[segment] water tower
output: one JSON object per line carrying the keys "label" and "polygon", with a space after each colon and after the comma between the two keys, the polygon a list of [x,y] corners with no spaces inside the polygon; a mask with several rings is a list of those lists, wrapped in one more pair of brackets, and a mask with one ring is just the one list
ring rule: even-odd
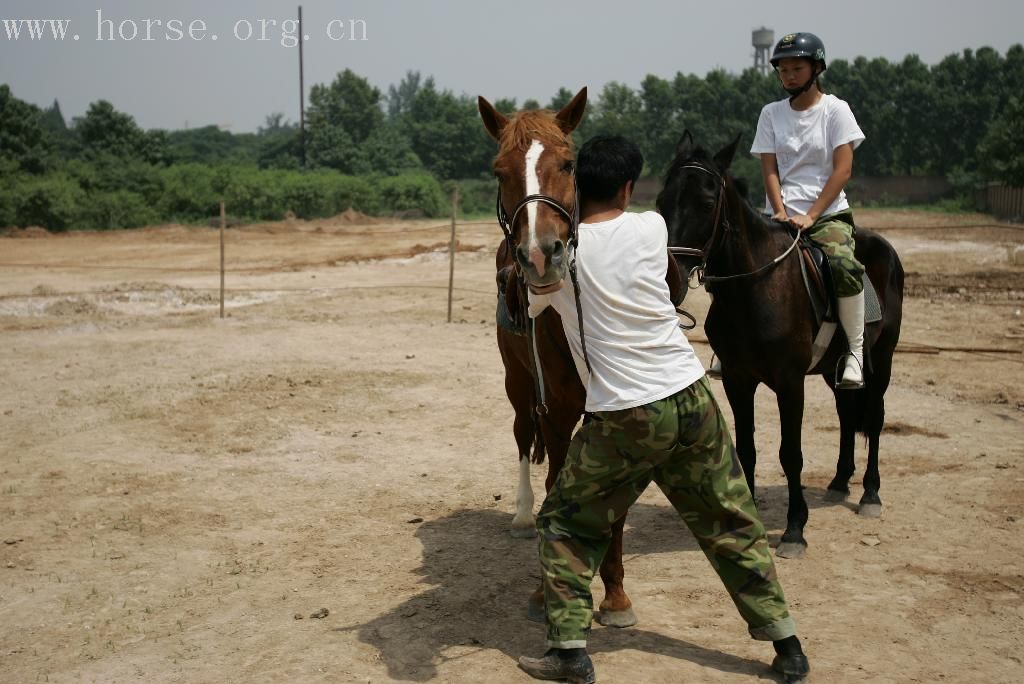
{"label": "water tower", "polygon": [[774,45],[774,35],[773,30],[763,27],[752,31],[752,44],[754,48],[754,68],[759,70],[763,73],[767,73],[770,68],[769,60],[770,58],[770,52]]}

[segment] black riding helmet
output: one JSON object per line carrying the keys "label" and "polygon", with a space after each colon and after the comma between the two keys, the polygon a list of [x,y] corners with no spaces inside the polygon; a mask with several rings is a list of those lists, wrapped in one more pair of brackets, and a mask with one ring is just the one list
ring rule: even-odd
{"label": "black riding helmet", "polygon": [[775,46],[770,62],[777,70],[780,60],[787,58],[804,58],[820,65],[820,70],[811,77],[804,85],[799,88],[787,90],[793,100],[807,90],[816,82],[818,76],[827,69],[826,56],[824,44],[820,38],[812,33],[800,32],[785,35]]}

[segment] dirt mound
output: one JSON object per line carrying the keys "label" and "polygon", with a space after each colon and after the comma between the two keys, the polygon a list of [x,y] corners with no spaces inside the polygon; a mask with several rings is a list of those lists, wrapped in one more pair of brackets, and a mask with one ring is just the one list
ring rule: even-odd
{"label": "dirt mound", "polygon": [[46,315],[53,316],[72,316],[87,315],[92,316],[98,314],[99,309],[93,301],[77,297],[73,297],[56,301],[46,306],[44,311]]}
{"label": "dirt mound", "polygon": [[44,238],[51,237],[53,234],[44,228],[37,226],[30,226],[25,228],[10,227],[5,230],[3,234],[8,237],[15,238]]}
{"label": "dirt mound", "polygon": [[375,224],[380,222],[380,219],[374,218],[350,207],[343,212],[331,218],[331,222],[347,225],[354,225]]}

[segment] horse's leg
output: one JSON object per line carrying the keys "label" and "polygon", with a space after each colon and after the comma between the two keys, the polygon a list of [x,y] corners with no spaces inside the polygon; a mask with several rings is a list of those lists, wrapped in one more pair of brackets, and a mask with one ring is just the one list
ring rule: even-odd
{"label": "horse's leg", "polygon": [[878,493],[880,486],[880,479],[878,459],[880,435],[884,422],[884,394],[890,381],[892,357],[895,345],[889,349],[874,348],[873,359],[874,370],[866,379],[865,396],[865,418],[863,428],[868,438],[868,458],[863,480],[864,491],[860,501],[858,513],[864,517],[876,518],[881,515],[882,503]]}
{"label": "horse's leg", "polygon": [[786,476],[789,496],[787,518],[787,526],[776,552],[778,556],[785,558],[797,558],[804,554],[807,544],[802,531],[808,519],[808,509],[803,493],[801,478],[803,463],[801,447],[801,434],[804,398],[803,376],[799,376],[792,384],[776,389],[782,435],[779,457]]}
{"label": "horse's leg", "polygon": [[[530,453],[535,441],[535,425],[533,390],[531,377],[528,369],[520,365],[514,355],[502,349],[506,370],[505,386],[507,395],[515,413],[513,431],[519,454],[518,484],[515,505],[516,510],[511,526],[511,535],[516,538],[532,538],[536,535],[535,522],[533,511],[535,501],[530,478]],[[499,347],[502,341],[499,334]]]}
{"label": "horse's leg", "polygon": [[623,585],[624,571],[622,562],[623,546],[623,530],[626,517],[625,515],[612,526],[612,540],[600,567],[600,573],[605,589],[605,596],[599,607],[599,611],[595,618],[601,625],[615,627],[627,627],[637,624],[637,619]]}
{"label": "horse's leg", "polygon": [[734,416],[736,449],[751,495],[755,495],[754,482],[756,459],[756,449],[754,441],[754,397],[758,382],[745,378],[740,378],[730,373],[729,369],[724,367],[723,384]]}
{"label": "horse's leg", "polygon": [[833,390],[840,427],[840,446],[835,475],[827,488],[825,500],[829,502],[844,502],[849,495],[849,482],[855,470],[854,456],[855,450],[855,436],[858,428],[859,406],[861,399],[858,392],[854,391],[835,389],[831,375],[827,373],[823,376],[825,381]]}

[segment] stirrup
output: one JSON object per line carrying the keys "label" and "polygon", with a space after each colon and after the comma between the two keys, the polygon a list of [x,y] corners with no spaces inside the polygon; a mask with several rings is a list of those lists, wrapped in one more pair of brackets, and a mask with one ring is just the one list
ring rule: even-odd
{"label": "stirrup", "polygon": [[[852,353],[846,353],[841,356],[837,362],[834,385],[836,389],[842,389],[849,390],[862,389],[864,386],[863,373],[863,366]],[[845,375],[847,359],[851,359],[860,367],[861,379],[859,382],[852,380],[846,380]]]}
{"label": "stirrup", "polygon": [[709,367],[706,371],[706,375],[712,378],[721,379],[722,375],[722,365],[720,360],[713,352],[711,362]]}

